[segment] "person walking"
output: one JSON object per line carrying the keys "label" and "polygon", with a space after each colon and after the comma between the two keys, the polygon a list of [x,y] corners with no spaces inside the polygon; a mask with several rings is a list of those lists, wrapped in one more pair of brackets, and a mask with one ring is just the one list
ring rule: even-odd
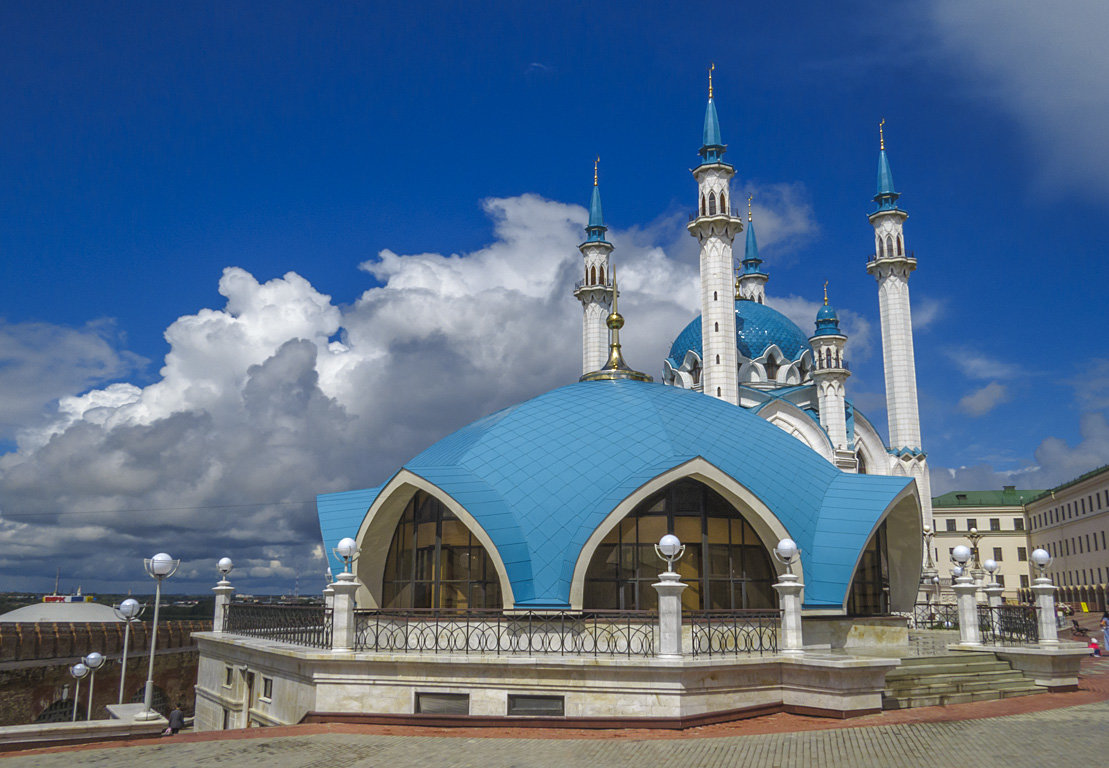
{"label": "person walking", "polygon": [[1099,626],[1102,632],[1103,638],[1101,647],[1105,649],[1109,648],[1109,610],[1105,610],[1099,622]]}
{"label": "person walking", "polygon": [[184,715],[181,708],[181,704],[177,703],[175,707],[171,712],[168,719],[168,730],[171,735],[176,735],[185,725]]}

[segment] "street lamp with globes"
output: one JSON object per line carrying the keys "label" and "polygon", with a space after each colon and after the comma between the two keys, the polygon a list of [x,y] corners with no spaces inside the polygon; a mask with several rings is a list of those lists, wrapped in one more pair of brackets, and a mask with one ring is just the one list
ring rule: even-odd
{"label": "street lamp with globes", "polygon": [[153,692],[153,677],[157,630],[159,613],[161,584],[164,579],[172,576],[181,562],[172,558],[169,554],[162,552],[144,560],[144,567],[147,573],[156,580],[156,593],[149,654],[148,677],[145,685],[144,700],[144,711],[136,719],[149,720],[155,719],[161,715],[152,710]]}
{"label": "street lamp with globes", "polygon": [[130,628],[132,623],[136,623],[146,607],[133,598],[127,598],[121,602],[119,606],[113,608],[116,614],[125,624],[125,634],[122,653],[118,704],[122,704],[124,696]]}
{"label": "street lamp with globes", "polygon": [[85,664],[79,662],[70,667],[70,673],[77,681],[75,689],[74,698],[73,711],[71,721],[76,723],[77,710],[79,699],[80,682],[88,673],[88,669]]}
{"label": "street lamp with globes", "polygon": [[93,703],[95,676],[96,671],[107,661],[101,653],[93,651],[83,658],[83,662],[90,672],[89,699],[86,719],[90,721],[93,707]]}
{"label": "street lamp with globes", "polygon": [[676,535],[668,533],[661,537],[659,541],[655,546],[656,555],[667,562],[667,573],[674,573],[674,563],[684,555],[685,546]]}

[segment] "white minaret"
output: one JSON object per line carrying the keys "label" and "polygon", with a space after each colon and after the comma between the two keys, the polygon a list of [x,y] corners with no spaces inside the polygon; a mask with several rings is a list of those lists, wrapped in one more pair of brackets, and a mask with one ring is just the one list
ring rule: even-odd
{"label": "white minaret", "polygon": [[916,477],[921,498],[925,526],[932,526],[932,517],[929,474],[921,442],[908,280],[917,263],[913,254],[904,247],[903,223],[909,215],[897,207],[898,194],[895,190],[884,146],[883,120],[880,126],[880,149],[877,193],[874,198],[879,207],[868,217],[875,231],[875,253],[868,262],[867,271],[877,279],[879,290],[879,303],[891,458],[893,473]]}
{"label": "white minaret", "polygon": [[698,210],[687,228],[700,242],[700,270],[702,301],[702,380],[704,393],[738,405],[738,377],[732,251],[734,238],[743,228],[742,219],[729,214],[730,182],[736,170],[721,160],[727,148],[721,140],[719,123],[712,92],[712,67],[709,76],[709,96],[703,132],[703,144],[699,151],[702,161],[692,172],[698,183]]}
{"label": "white minaret", "polygon": [[613,245],[604,239],[605,228],[598,184],[597,168],[599,161],[598,157],[594,169],[594,181],[586,240],[578,247],[584,258],[585,277],[575,285],[574,295],[583,305],[583,324],[582,335],[583,347],[582,374],[599,370],[607,360],[609,343],[606,319],[613,305],[613,284],[609,262],[609,256],[613,249]]}
{"label": "white minaret", "polygon": [[832,444],[835,464],[844,471],[857,472],[858,463],[853,448],[848,439],[846,416],[846,400],[845,383],[850,374],[845,357],[846,336],[839,330],[838,317],[834,309],[828,305],[827,292],[827,281],[824,287],[824,306],[817,312],[815,334],[809,339],[814,359],[812,376],[818,397],[818,409],[820,421]]}

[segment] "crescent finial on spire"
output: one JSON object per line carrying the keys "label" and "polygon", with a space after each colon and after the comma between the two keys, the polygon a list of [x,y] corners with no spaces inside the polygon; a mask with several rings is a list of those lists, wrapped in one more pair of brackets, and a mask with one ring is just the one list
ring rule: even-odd
{"label": "crescent finial on spire", "polygon": [[709,99],[713,99],[713,90],[712,75],[715,68],[714,62],[711,62],[709,70]]}
{"label": "crescent finial on spire", "polygon": [[884,151],[884,133],[883,129],[885,121],[884,118],[882,118],[879,125],[880,137],[880,150]]}
{"label": "crescent finial on spire", "polygon": [[596,187],[598,184],[598,173],[599,159],[599,155],[595,158],[594,169],[594,186]]}
{"label": "crescent finial on spire", "polygon": [[748,221],[751,222],[752,220],[752,205],[753,193],[750,193],[747,198],[748,208]]}
{"label": "crescent finial on spire", "polygon": [[828,306],[828,296],[827,292],[828,280],[825,280],[823,285],[824,295],[824,306]]}

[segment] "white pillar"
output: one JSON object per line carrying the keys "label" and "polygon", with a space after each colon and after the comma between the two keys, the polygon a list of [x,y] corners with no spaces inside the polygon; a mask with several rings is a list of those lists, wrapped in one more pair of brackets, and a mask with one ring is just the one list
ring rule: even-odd
{"label": "white pillar", "polygon": [[234,589],[228,580],[222,578],[212,590],[215,594],[215,604],[213,626],[213,632],[220,633],[224,631],[224,625],[227,612],[227,608],[230,602]]}
{"label": "white pillar", "polygon": [[1001,633],[1001,622],[1000,611],[995,609],[1000,609],[1003,603],[1002,595],[1005,588],[993,580],[981,590],[985,593],[988,605],[992,609],[990,613],[993,633],[996,639]]}
{"label": "white pillar", "polygon": [[798,654],[803,652],[803,637],[801,617],[801,595],[804,587],[803,583],[799,582],[797,574],[784,573],[779,576],[779,582],[772,586],[779,594],[779,601],[782,612],[781,639],[779,651],[785,654]]}
{"label": "white pillar", "polygon": [[663,658],[682,658],[682,611],[681,594],[688,586],[680,581],[680,577],[676,572],[667,571],[659,575],[659,582],[652,585],[658,593],[660,641],[658,657]]}
{"label": "white pillar", "polygon": [[958,608],[960,639],[961,645],[981,645],[976,596],[979,587],[970,576],[965,574],[956,579],[953,588],[955,592]]}
{"label": "white pillar", "polygon": [[329,583],[322,592],[324,600],[325,608],[329,610],[334,610],[334,601],[335,591]]}
{"label": "white pillar", "polygon": [[329,586],[334,590],[332,619],[333,623],[332,636],[332,652],[351,652],[354,648],[354,608],[355,604],[354,597],[359,585],[352,573],[339,573],[335,582]]}
{"label": "white pillar", "polygon": [[1031,588],[1036,597],[1036,604],[1038,613],[1039,631],[1039,643],[1043,645],[1053,645],[1058,644],[1058,634],[1056,620],[1054,593],[1056,588],[1047,577],[1041,576],[1035,579]]}

